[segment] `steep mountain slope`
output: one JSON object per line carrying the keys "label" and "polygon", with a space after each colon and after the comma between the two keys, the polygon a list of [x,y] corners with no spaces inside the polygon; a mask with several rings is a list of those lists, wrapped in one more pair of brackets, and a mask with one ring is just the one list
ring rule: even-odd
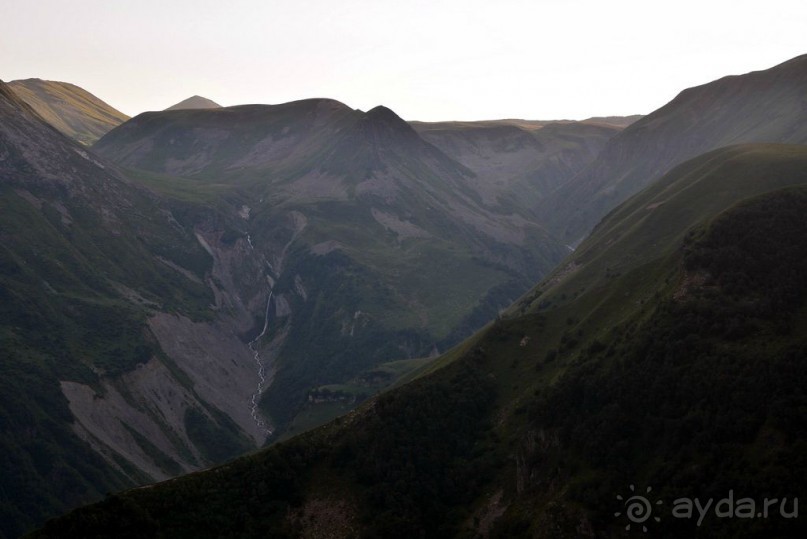
{"label": "steep mountain slope", "polygon": [[265,341],[273,378],[263,401],[263,410],[271,417],[278,432],[287,427],[304,404],[310,391],[323,385],[342,384],[374,365],[392,360],[430,356],[457,342],[506,306],[559,261],[566,251],[515,205],[485,200],[476,187],[476,175],[421,138],[408,124],[384,106],[362,113],[333,100],[314,99],[273,106],[253,105],[202,111],[175,111],[142,114],[106,135],[93,148],[121,164],[155,173],[180,175],[200,185],[226,185],[243,206],[243,223],[235,237],[248,238],[251,248],[270,263],[265,270],[272,286],[271,319]]}
{"label": "steep mountain slope", "polygon": [[[232,246],[219,246],[208,231],[217,223],[226,223],[227,203],[209,194],[209,202],[189,204],[162,200],[135,185],[107,161],[59,133],[5,85],[0,82],[0,380],[0,450],[3,472],[0,476],[0,537],[14,537],[58,512],[99,497],[104,492],[164,478],[219,462],[262,444],[266,434],[250,413],[250,399],[258,382],[254,354],[240,337],[255,321],[243,304],[250,298],[247,278],[236,293],[226,287],[227,268],[221,259],[228,257],[243,271],[256,270],[251,289],[259,302],[265,301],[266,283],[259,270],[264,262]],[[191,215],[198,228],[186,225]]]}
{"label": "steep mountain slope", "polygon": [[[567,261],[501,318],[432,364],[431,373],[371,401],[344,418],[315,431],[212,470],[114,496],[53,521],[34,537],[113,536],[125,533],[138,537],[313,536],[326,530],[330,537],[581,537],[624,537],[627,524],[635,534],[668,537],[804,536],[805,522],[793,517],[793,498],[806,480],[804,416],[807,349],[807,287],[801,277],[807,269],[807,147],[752,144],[722,149],[686,162],[612,213]],[[680,498],[719,499],[733,499],[717,513],[687,515],[680,510]],[[639,510],[623,500],[648,486],[662,504]],[[718,516],[741,497],[745,508],[732,519]],[[765,496],[778,498],[769,514],[761,512]],[[760,510],[747,511],[750,498]]]}
{"label": "steep mountain slope", "polygon": [[32,107],[44,119],[64,134],[86,145],[90,145],[113,128],[130,118],[80,87],[65,82],[47,81],[39,79],[27,79],[9,82],[8,86],[24,101]]}
{"label": "steep mountain slope", "polygon": [[195,95],[165,109],[167,111],[174,110],[197,109],[208,109],[221,108],[220,105],[211,100],[197,95]]}
{"label": "steep mountain slope", "polygon": [[585,168],[598,154],[608,140],[619,132],[622,128],[602,123],[572,122],[543,122],[539,125],[525,125],[506,121],[496,122],[465,122],[413,123],[413,127],[428,141],[475,173],[472,185],[486,203],[517,209],[523,213],[540,217],[535,208],[540,200]]}
{"label": "steep mountain slope", "polygon": [[590,166],[540,203],[538,210],[545,217],[550,229],[567,242],[579,242],[608,211],[658,178],[679,163],[710,150],[733,144],[754,142],[807,143],[806,111],[807,95],[807,54],[767,70],[729,77],[683,91],[670,103],[626,128],[623,132],[613,138]]}

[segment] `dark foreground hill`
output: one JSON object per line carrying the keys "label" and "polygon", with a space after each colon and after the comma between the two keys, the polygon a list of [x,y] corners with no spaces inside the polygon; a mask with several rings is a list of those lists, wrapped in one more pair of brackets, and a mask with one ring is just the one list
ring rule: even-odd
{"label": "dark foreground hill", "polygon": [[[566,262],[500,318],[435,362],[430,373],[368,402],[350,415],[312,432],[218,468],[116,495],[52,521],[34,537],[299,537],[325,535],[332,537],[605,537],[648,533],[660,537],[801,537],[806,524],[793,517],[793,500],[807,480],[804,410],[807,405],[807,289],[804,279],[807,261],[807,149],[801,146],[757,145],[725,148],[688,161],[610,214]],[[686,515],[680,500],[698,497],[700,501],[728,499],[717,513]],[[638,493],[648,497],[650,515],[629,507],[625,500]],[[762,507],[765,498],[778,498],[765,518]],[[730,504],[733,518],[721,518]]]}

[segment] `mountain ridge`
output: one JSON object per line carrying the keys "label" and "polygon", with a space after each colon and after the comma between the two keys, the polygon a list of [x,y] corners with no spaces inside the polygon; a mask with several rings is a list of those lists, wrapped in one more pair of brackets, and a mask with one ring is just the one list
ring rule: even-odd
{"label": "mountain ridge", "polygon": [[35,78],[8,82],[8,86],[30,105],[49,123],[61,132],[85,145],[90,145],[114,127],[130,118],[85,90],[71,83],[43,80]]}
{"label": "mountain ridge", "polygon": [[748,142],[807,143],[807,130],[804,126],[804,95],[807,90],[807,55],[802,55],[765,70],[729,76],[683,91],[666,105],[632,124],[611,140],[590,166],[539,204],[539,211],[546,216],[548,228],[569,243],[579,242],[590,229],[609,210],[653,181],[679,163],[720,146]]}

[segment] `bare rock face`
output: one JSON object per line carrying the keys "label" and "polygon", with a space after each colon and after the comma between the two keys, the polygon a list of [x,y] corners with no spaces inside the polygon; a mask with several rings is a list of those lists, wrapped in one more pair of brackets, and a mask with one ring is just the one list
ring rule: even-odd
{"label": "bare rock face", "polygon": [[[153,480],[166,479],[180,472],[188,472],[199,468],[199,463],[204,460],[188,438],[184,426],[184,414],[189,406],[198,405],[198,401],[189,390],[178,385],[173,376],[160,361],[154,359],[119,380],[126,392],[118,389],[112,381],[102,383],[102,395],[87,385],[66,381],[61,382],[62,391],[69,402],[71,412],[75,418],[74,429],[78,435],[84,439],[114,467],[119,467],[114,455],[122,457]],[[156,462],[155,455],[161,453],[176,463],[175,467],[167,469]],[[138,435],[144,437],[156,450],[149,451],[137,440]],[[190,453],[191,458],[183,458],[181,448]],[[138,482],[139,477],[131,477],[133,482]]]}
{"label": "bare rock face", "polygon": [[[619,133],[622,127],[612,123],[582,122],[545,122],[535,125],[503,120],[495,122],[466,122],[412,123],[423,138],[474,172],[468,183],[478,194],[485,205],[494,207],[504,204],[513,204],[524,212],[531,212],[540,200],[585,168],[598,154],[610,138]],[[513,193],[518,193],[517,199],[513,198]]]}
{"label": "bare rock face", "polygon": [[258,378],[254,354],[232,329],[221,322],[213,323],[195,323],[184,317],[159,312],[149,319],[149,327],[159,342],[161,347],[191,380],[195,392],[200,398],[228,415],[242,430],[250,435],[256,445],[262,445],[267,433],[259,428],[251,416],[251,397],[255,390]]}

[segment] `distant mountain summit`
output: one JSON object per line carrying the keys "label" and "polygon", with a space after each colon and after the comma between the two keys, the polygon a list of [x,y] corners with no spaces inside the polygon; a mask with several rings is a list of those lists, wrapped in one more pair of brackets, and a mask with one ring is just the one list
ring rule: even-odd
{"label": "distant mountain summit", "polygon": [[220,105],[211,100],[201,96],[195,95],[165,109],[166,111],[177,110],[200,109],[211,109],[222,108]]}
{"label": "distant mountain summit", "polygon": [[71,83],[34,79],[18,80],[8,83],[8,87],[20,98],[29,105],[45,120],[65,135],[89,146],[113,128],[128,120],[129,116],[119,111],[87,91]]}

